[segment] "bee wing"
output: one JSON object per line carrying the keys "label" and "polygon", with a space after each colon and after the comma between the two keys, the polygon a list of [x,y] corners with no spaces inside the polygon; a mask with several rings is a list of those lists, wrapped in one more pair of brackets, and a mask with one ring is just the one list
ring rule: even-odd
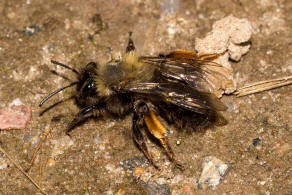
{"label": "bee wing", "polygon": [[217,82],[223,79],[230,79],[225,75],[229,75],[229,70],[223,67],[219,64],[213,61],[220,56],[215,54],[198,55],[192,51],[178,50],[164,56],[155,57],[151,57],[143,56],[139,58],[144,62],[156,66],[161,73],[161,75],[168,79],[171,79],[186,83],[191,87],[199,91],[204,92],[211,92],[215,90]]}
{"label": "bee wing", "polygon": [[169,82],[167,83],[131,83],[123,87],[122,91],[136,93],[144,96],[149,99],[157,100],[161,100],[167,103],[176,105],[182,108],[195,112],[199,113],[204,114],[207,110],[212,109],[220,111],[221,110],[226,110],[226,106],[216,97],[210,93],[204,93],[200,92],[181,83],[175,83]]}

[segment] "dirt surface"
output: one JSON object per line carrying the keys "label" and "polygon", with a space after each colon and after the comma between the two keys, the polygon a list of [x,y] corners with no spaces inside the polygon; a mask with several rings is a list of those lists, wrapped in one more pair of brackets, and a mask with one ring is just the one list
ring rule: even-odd
{"label": "dirt surface", "polygon": [[[111,55],[125,52],[129,31],[133,31],[133,38],[140,54],[152,55],[177,49],[188,49],[193,50],[196,37],[204,37],[211,29],[213,23],[231,14],[238,18],[247,18],[252,25],[253,31],[250,51],[240,61],[232,64],[238,86],[257,81],[291,75],[292,71],[292,2],[288,0],[262,0],[258,1],[246,0],[236,0],[214,1],[210,0],[186,1],[177,0],[145,1],[136,0],[124,1],[71,1],[67,0],[43,1],[32,1],[0,0],[0,106],[6,106],[14,100],[18,98],[32,109],[32,119],[25,130],[0,131],[0,144],[23,167],[28,166],[32,154],[41,133],[49,129],[51,130],[29,174],[39,183],[48,194],[185,194],[292,194],[292,154],[291,150],[292,106],[292,86],[285,87],[245,97],[226,96],[221,99],[230,108],[223,114],[230,123],[225,126],[207,130],[206,133],[192,133],[178,132],[171,125],[169,139],[178,160],[185,163],[187,169],[183,172],[174,168],[168,161],[166,155],[157,144],[148,143],[161,170],[157,170],[141,161],[136,165],[144,168],[135,173],[140,179],[132,175],[133,167],[124,165],[125,160],[143,156],[134,143],[131,137],[131,116],[119,120],[113,119],[91,120],[73,130],[71,138],[65,135],[64,130],[67,124],[78,110],[71,97],[75,89],[69,89],[51,99],[42,109],[37,105],[45,95],[75,79],[74,73],[50,63],[51,58],[77,68],[91,61],[102,63],[110,59]],[[0,153],[0,194],[41,194],[38,190],[28,181],[4,155]],[[202,170],[202,164],[204,156],[214,156],[231,166],[223,181],[214,189],[198,187],[197,182]]]}

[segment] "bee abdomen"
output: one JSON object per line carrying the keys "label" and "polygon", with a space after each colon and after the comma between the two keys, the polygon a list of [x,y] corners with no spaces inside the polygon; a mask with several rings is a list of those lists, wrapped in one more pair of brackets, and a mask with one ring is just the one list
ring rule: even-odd
{"label": "bee abdomen", "polygon": [[116,116],[121,117],[129,113],[133,106],[132,105],[131,96],[129,95],[124,95],[118,94],[120,95],[115,95],[110,98],[107,102],[106,108],[112,115]]}
{"label": "bee abdomen", "polygon": [[98,118],[96,117],[104,116],[106,113],[106,109],[105,105],[103,106],[98,107],[93,110],[92,116]]}
{"label": "bee abdomen", "polygon": [[173,106],[161,105],[163,106],[158,106],[159,108],[160,114],[168,123],[173,125],[177,128],[181,130],[185,130],[189,132],[194,131],[199,131],[203,130],[207,127],[215,125],[216,121],[216,111],[210,110],[208,110],[205,114],[201,114],[193,112]]}

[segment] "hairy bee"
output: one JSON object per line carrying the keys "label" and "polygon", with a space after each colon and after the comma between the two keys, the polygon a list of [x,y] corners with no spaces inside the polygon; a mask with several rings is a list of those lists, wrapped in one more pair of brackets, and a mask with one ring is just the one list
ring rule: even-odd
{"label": "hairy bee", "polygon": [[181,166],[175,159],[174,154],[167,140],[167,130],[160,122],[157,115],[161,117],[167,122],[174,125],[179,129],[195,130],[199,127],[204,127],[216,124],[222,125],[227,121],[217,112],[226,110],[225,105],[213,95],[208,89],[213,84],[204,76],[213,72],[207,68],[220,65],[212,61],[219,56],[215,54],[199,55],[192,51],[178,50],[165,55],[161,54],[155,57],[149,56],[137,56],[135,52],[135,47],[130,35],[128,45],[126,49],[126,53],[122,59],[112,60],[103,65],[91,62],[84,66],[78,71],[64,64],[54,61],[53,63],[64,67],[74,72],[77,76],[77,80],[69,85],[59,89],[50,94],[40,102],[40,107],[50,98],[61,91],[69,87],[76,86],[76,97],[77,103],[81,110],[75,117],[68,126],[66,131],[67,135],[78,124],[88,118],[92,117],[96,118],[101,117],[107,114],[118,117],[122,117],[128,114],[133,113],[132,123],[133,137],[138,146],[143,152],[151,164],[156,167],[151,154],[147,148],[145,135],[140,131],[144,128],[160,141],[168,156],[176,165]]}

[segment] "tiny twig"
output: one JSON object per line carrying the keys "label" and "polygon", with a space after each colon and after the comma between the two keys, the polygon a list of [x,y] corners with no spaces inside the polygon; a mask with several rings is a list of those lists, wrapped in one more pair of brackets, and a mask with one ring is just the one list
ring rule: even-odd
{"label": "tiny twig", "polygon": [[35,149],[31,160],[28,166],[25,170],[27,173],[33,165],[36,158],[37,154],[43,143],[46,139],[51,130],[51,128],[47,128],[49,129],[46,129],[40,139],[39,143]]}
{"label": "tiny twig", "polygon": [[23,170],[21,166],[12,159],[13,158],[9,156],[11,155],[7,155],[9,154],[0,146],[0,151],[14,164],[17,168],[19,170],[35,185],[40,191],[43,194],[47,195],[47,193],[41,189],[39,185]]}
{"label": "tiny twig", "polygon": [[275,79],[262,81],[250,84],[247,85],[236,90],[234,93],[238,97],[244,96],[260,92],[276,88],[291,84],[292,84],[292,76],[287,76],[289,77],[284,77]]}
{"label": "tiny twig", "polygon": [[[40,161],[39,174],[39,178],[40,184],[39,184],[42,188],[42,182],[41,184],[42,178],[42,168],[43,162],[42,164],[43,160],[43,156],[41,155],[40,156]],[[42,145],[40,150],[42,151],[40,153],[42,154],[43,152],[43,147]]]}

